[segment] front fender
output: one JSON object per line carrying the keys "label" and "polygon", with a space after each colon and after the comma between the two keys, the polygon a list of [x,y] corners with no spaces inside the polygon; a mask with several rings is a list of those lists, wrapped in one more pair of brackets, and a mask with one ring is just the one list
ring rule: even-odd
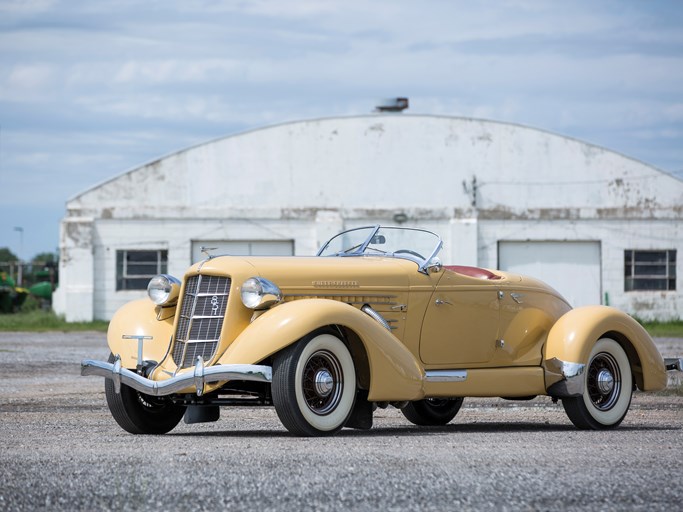
{"label": "front fender", "polygon": [[130,369],[135,368],[138,360],[138,339],[125,339],[124,336],[151,336],[151,338],[143,340],[143,360],[162,361],[168,351],[173,330],[173,315],[163,315],[167,319],[157,320],[156,306],[148,299],[139,299],[128,303],[123,306],[115,313],[108,326],[107,340],[111,353],[120,355],[122,367]]}
{"label": "front fender", "polygon": [[234,341],[219,359],[216,364],[255,364],[285,348],[313,331],[327,326],[336,325],[352,330],[362,342],[366,352],[370,369],[369,400],[375,401],[394,400],[415,400],[423,398],[422,386],[424,371],[410,351],[391,333],[366,314],[348,304],[326,299],[305,299],[279,305],[256,318]]}
{"label": "front fender", "polygon": [[[629,358],[638,388],[645,391],[656,391],[666,387],[667,377],[663,360],[652,339],[642,326],[630,316],[614,308],[596,305],[576,308],[563,315],[550,330],[545,349],[545,361],[546,375],[551,377],[551,381],[545,384],[552,384],[562,377],[556,374],[556,364],[551,360],[556,359],[562,362],[587,364],[590,352],[594,344],[602,337],[612,338],[623,347]],[[552,379],[553,373],[558,378]]]}

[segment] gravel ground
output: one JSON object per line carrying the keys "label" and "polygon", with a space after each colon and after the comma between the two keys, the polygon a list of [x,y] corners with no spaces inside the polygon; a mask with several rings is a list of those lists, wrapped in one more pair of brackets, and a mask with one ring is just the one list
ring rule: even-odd
{"label": "gravel ground", "polygon": [[[544,396],[528,402],[512,402],[496,399],[468,399],[455,420],[446,427],[426,428],[413,427],[396,409],[377,410],[372,431],[345,430],[333,438],[309,439],[290,437],[280,424],[273,408],[224,408],[218,423],[180,426],[165,436],[132,436],[118,428],[105,405],[102,378],[79,376],[79,361],[84,358],[106,358],[108,351],[103,333],[0,333],[0,510],[216,510],[561,510],[681,510],[683,499],[683,396],[634,394],[632,408],[620,428],[607,432],[586,432],[575,430],[560,407]],[[664,356],[683,355],[683,339],[657,339]]]}

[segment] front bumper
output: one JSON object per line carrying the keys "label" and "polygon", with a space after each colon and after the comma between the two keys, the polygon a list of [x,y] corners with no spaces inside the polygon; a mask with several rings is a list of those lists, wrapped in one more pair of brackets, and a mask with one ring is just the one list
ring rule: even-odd
{"label": "front bumper", "polygon": [[240,364],[220,365],[205,367],[200,356],[193,371],[174,376],[166,380],[160,381],[154,381],[126,368],[122,368],[120,359],[118,355],[113,363],[86,359],[81,362],[81,376],[96,375],[113,380],[115,390],[118,394],[122,383],[145,394],[155,396],[164,396],[177,393],[184,389],[195,388],[197,396],[203,396],[205,384],[231,380],[252,381],[268,383],[272,382],[272,368],[268,366]]}

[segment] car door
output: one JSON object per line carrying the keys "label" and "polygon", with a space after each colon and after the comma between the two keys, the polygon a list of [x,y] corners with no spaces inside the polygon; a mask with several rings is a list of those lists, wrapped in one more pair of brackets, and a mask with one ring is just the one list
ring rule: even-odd
{"label": "car door", "polygon": [[461,367],[469,364],[486,363],[492,359],[495,351],[499,324],[499,303],[497,287],[489,282],[465,276],[445,270],[444,274],[436,287],[426,311],[421,331],[420,342],[420,358],[425,364],[452,367]]}

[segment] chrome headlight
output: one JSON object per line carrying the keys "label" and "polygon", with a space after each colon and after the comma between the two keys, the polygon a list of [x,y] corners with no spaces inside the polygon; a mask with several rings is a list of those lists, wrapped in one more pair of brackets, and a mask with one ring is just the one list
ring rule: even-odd
{"label": "chrome headlight", "polygon": [[166,274],[161,274],[152,278],[149,283],[147,288],[148,296],[153,303],[159,306],[168,306],[176,303],[179,295],[181,283],[177,278]]}
{"label": "chrome headlight", "polygon": [[241,287],[241,298],[244,305],[248,308],[257,310],[266,309],[278,303],[282,300],[282,294],[277,285],[266,279],[258,277],[251,277],[244,282]]}

